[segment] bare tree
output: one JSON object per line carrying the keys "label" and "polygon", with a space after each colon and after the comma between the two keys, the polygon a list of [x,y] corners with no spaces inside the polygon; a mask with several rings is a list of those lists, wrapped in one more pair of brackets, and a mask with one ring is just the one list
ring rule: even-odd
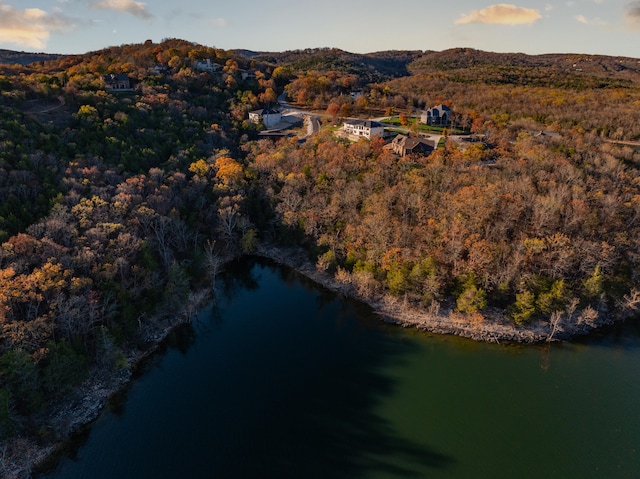
{"label": "bare tree", "polygon": [[558,329],[560,329],[560,322],[562,318],[563,313],[560,311],[554,311],[551,315],[550,320],[551,330],[549,335],[546,341],[550,343],[553,339]]}
{"label": "bare tree", "polygon": [[207,267],[208,274],[212,284],[212,288],[216,287],[215,286],[215,280],[220,270],[220,268],[223,262],[217,249],[215,240],[213,241],[208,240],[205,249],[205,255]]}
{"label": "bare tree", "polygon": [[637,311],[640,307],[640,290],[632,289],[629,294],[624,296],[622,300],[618,303],[626,312]]}
{"label": "bare tree", "polygon": [[163,216],[157,216],[151,224],[151,228],[154,234],[156,246],[164,267],[168,269],[173,259],[173,253],[171,247],[171,239],[170,234],[171,224],[171,219]]}

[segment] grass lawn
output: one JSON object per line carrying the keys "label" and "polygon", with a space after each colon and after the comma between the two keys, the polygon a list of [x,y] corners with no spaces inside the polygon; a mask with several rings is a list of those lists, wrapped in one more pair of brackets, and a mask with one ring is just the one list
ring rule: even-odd
{"label": "grass lawn", "polygon": [[[417,131],[425,132],[438,133],[442,133],[445,128],[436,126],[431,126],[421,123],[420,124],[416,118],[408,118],[404,127],[411,129],[418,122]],[[383,124],[395,126],[403,126],[400,121],[398,116],[383,120],[382,121]],[[459,129],[447,128],[449,134],[462,134],[465,132]]]}

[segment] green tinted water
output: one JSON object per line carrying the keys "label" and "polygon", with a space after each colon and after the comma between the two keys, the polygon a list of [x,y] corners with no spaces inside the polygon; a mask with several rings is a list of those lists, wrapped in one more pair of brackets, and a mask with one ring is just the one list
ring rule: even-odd
{"label": "green tinted water", "polygon": [[248,259],[230,268],[217,304],[200,312],[197,322],[174,335],[165,352],[154,359],[117,404],[105,413],[46,477],[51,478],[391,478],[413,477],[426,478],[640,478],[640,328],[630,325],[584,343],[534,347],[480,344],[458,338],[436,337],[379,323],[367,307],[345,300],[306,281],[290,270]]}

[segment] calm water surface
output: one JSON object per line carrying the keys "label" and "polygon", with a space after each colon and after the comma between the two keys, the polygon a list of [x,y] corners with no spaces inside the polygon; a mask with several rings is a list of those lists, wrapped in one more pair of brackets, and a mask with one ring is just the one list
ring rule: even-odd
{"label": "calm water surface", "polygon": [[152,478],[640,478],[640,328],[633,324],[582,343],[535,347],[478,344],[457,338],[432,336],[379,323],[369,308],[341,298],[314,285],[288,269],[257,260],[245,260],[229,268],[218,303],[198,313],[198,321],[173,336],[165,352],[156,357],[116,404],[104,413],[46,478]]}

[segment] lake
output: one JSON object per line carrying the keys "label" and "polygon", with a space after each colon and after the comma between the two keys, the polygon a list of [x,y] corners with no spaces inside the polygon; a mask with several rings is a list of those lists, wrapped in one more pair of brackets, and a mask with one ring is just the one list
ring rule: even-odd
{"label": "lake", "polygon": [[379,322],[370,308],[323,289],[289,269],[264,260],[247,258],[229,266],[219,281],[220,295],[212,305],[200,311],[192,324],[173,333],[162,352],[153,357],[118,400],[114,402],[44,478],[74,478],[472,478],[631,478],[640,476],[640,328],[636,320],[580,342],[535,346],[483,344],[455,337],[436,336]]}

